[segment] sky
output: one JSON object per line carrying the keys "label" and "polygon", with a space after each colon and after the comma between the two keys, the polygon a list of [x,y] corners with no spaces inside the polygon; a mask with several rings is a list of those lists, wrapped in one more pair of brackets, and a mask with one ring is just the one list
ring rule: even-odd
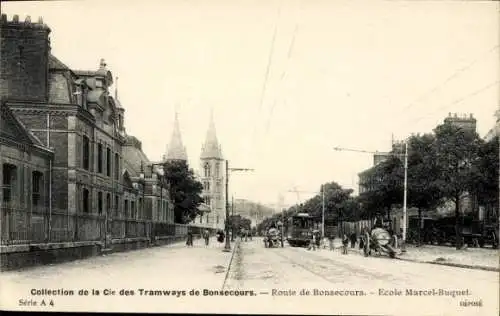
{"label": "sky", "polygon": [[413,133],[431,132],[450,112],[472,114],[478,120],[477,131],[483,137],[495,123],[494,113],[499,107],[499,2],[393,1],[258,0],[90,1],[2,2],[2,13],[19,15],[22,21],[27,14],[35,22],[40,15],[51,28],[51,52],[72,69],[97,70],[101,58],[105,59],[109,69],[118,80],[118,96],[125,109],[126,132],[140,139],[145,153],[153,161],[161,160],[171,136],[175,111],[179,116],[182,137],[193,169],[200,169],[199,158],[213,108],[218,138],[230,167],[253,168],[254,172],[235,172],[230,175],[229,195],[269,204],[278,204],[280,193],[287,205],[312,197],[322,183],[333,181],[358,192],[358,173],[372,166],[372,154],[332,149],[336,147],[375,151],[390,151],[391,139],[403,139]]}

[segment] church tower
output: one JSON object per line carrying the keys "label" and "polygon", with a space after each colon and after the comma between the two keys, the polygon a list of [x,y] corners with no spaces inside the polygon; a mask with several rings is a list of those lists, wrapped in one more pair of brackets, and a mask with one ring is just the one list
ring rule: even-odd
{"label": "church tower", "polygon": [[211,111],[209,126],[206,136],[205,142],[202,148],[200,159],[200,171],[201,181],[203,185],[203,191],[202,196],[206,204],[210,207],[211,211],[205,215],[203,222],[212,227],[217,228],[224,228],[225,214],[225,161],[222,154],[222,151],[217,138],[213,113]]}
{"label": "church tower", "polygon": [[167,150],[166,155],[163,156],[163,161],[174,160],[182,160],[187,161],[187,156],[186,149],[182,141],[179,123],[177,111],[175,114],[174,127],[170,142],[168,146],[167,145]]}

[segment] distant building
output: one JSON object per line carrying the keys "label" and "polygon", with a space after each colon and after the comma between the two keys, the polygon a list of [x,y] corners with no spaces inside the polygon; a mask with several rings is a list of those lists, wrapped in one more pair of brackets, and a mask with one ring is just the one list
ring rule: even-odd
{"label": "distant building", "polygon": [[496,121],[494,125],[488,132],[485,136],[484,139],[485,141],[489,141],[493,139],[495,137],[500,136],[500,109],[498,109],[495,113]]}
{"label": "distant building", "polygon": [[359,194],[369,191],[373,190],[376,184],[380,179],[374,178],[374,174],[376,170],[376,166],[385,161],[391,157],[395,155],[400,155],[404,154],[404,141],[392,141],[392,152],[375,152],[373,155],[373,166],[363,171],[358,174],[359,182]]}
{"label": "distant building", "polygon": [[168,161],[177,160],[186,161],[187,163],[188,158],[185,146],[183,145],[178,116],[176,112],[174,122],[174,126],[170,142],[167,148],[167,151],[163,158],[164,161]]}
{"label": "distant building", "polygon": [[205,142],[202,147],[200,158],[200,171],[201,181],[203,185],[203,191],[202,195],[205,203],[210,206],[211,212],[206,215],[206,223],[211,226],[217,228],[224,228],[226,202],[225,185],[225,175],[226,163],[223,156],[221,147],[218,141],[213,114],[212,111],[210,118],[209,127],[206,136]]}
{"label": "distant building", "polygon": [[468,129],[472,131],[476,131],[476,127],[477,121],[473,116],[472,114],[460,114],[454,113],[452,116],[452,113],[449,113],[448,117],[445,118],[444,121],[445,124],[451,124],[458,127],[465,129]]}

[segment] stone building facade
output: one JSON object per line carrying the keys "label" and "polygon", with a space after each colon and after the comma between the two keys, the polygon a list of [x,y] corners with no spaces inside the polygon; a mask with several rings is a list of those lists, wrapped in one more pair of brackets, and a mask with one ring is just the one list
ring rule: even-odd
{"label": "stone building facade", "polygon": [[226,177],[226,162],[223,156],[221,147],[218,141],[213,114],[212,112],[204,145],[203,144],[200,159],[200,180],[203,185],[203,191],[202,196],[206,205],[208,205],[211,211],[205,215],[205,218],[200,220],[212,227],[221,229],[224,228],[226,201],[225,183]]}
{"label": "stone building facade", "polygon": [[[119,102],[117,92],[113,98],[110,89],[114,82],[112,74],[102,59],[96,70],[73,70],[52,55],[49,36],[51,29],[40,20],[34,24],[28,16],[24,22],[16,16],[11,20],[1,15],[1,63],[0,92],[2,120],[0,141],[2,166],[0,179],[2,187],[2,228],[15,222],[12,212],[24,212],[23,230],[18,226],[17,233],[32,234],[25,239],[30,242],[43,241],[42,234],[46,242],[93,241],[108,247],[116,241],[133,238],[151,239],[153,231],[164,233],[171,232],[167,224],[173,224],[173,211],[163,178],[163,174],[152,165],[142,151],[140,141],[126,133],[124,123],[125,110]],[[15,232],[1,229],[10,236],[2,236],[2,242],[24,242]]]}

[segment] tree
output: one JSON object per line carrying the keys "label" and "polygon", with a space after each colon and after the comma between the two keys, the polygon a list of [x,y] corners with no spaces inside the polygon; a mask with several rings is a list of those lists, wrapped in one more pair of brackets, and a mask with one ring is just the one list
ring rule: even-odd
{"label": "tree", "polygon": [[[407,204],[418,209],[419,224],[422,217],[422,213],[430,210],[440,205],[443,201],[438,179],[439,170],[437,162],[437,154],[435,144],[435,136],[432,134],[425,134],[421,136],[419,135],[412,136],[408,141],[408,196]],[[418,224],[418,245],[421,241],[421,228]]]}
{"label": "tree", "polygon": [[369,218],[371,219],[375,213],[385,213],[389,219],[390,217],[390,211],[392,206],[396,204],[398,205],[402,204],[403,198],[403,185],[404,177],[403,162],[401,161],[401,157],[395,153],[386,160],[373,167],[369,172],[370,184],[369,190],[361,194],[359,199],[363,206],[363,208],[369,212]]}
{"label": "tree", "polygon": [[167,161],[164,165],[165,178],[168,184],[169,182],[169,192],[174,205],[174,218],[176,223],[186,224],[194,220],[200,213],[198,209],[199,206],[203,201],[200,195],[203,188],[201,183],[195,179],[194,172],[188,166],[187,161],[174,160],[176,161]]}
{"label": "tree", "polygon": [[488,209],[497,210],[499,209],[499,197],[498,193],[499,189],[499,137],[497,136],[487,142],[481,142],[479,150],[479,159],[472,165],[476,170],[473,175],[479,176],[474,180],[474,191],[480,204],[487,206]]}
{"label": "tree", "polygon": [[480,171],[472,166],[477,165],[479,157],[480,141],[479,137],[475,131],[468,129],[459,127],[446,122],[436,127],[435,132],[436,139],[435,142],[436,160],[438,173],[436,182],[439,186],[443,197],[452,200],[455,204],[455,220],[456,242],[456,248],[460,249],[462,244],[460,222],[460,207],[461,199],[465,193],[470,193],[473,189],[474,184],[481,176]]}

